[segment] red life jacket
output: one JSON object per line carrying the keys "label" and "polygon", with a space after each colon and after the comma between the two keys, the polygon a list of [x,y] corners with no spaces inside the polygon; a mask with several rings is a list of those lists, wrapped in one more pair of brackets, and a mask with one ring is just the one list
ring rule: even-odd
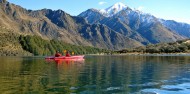
{"label": "red life jacket", "polygon": [[62,55],[60,53],[56,53],[55,56],[56,57],[60,57]]}
{"label": "red life jacket", "polygon": [[67,55],[65,56],[70,57],[70,54],[68,53],[65,54]]}

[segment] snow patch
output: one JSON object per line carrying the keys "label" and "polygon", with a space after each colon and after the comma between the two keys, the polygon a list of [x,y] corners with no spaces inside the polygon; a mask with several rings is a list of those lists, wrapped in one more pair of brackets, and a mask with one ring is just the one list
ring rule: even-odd
{"label": "snow patch", "polygon": [[123,10],[127,8],[128,7],[124,4],[120,2],[117,3],[112,6],[108,8],[99,10],[99,12],[108,17],[112,16]]}

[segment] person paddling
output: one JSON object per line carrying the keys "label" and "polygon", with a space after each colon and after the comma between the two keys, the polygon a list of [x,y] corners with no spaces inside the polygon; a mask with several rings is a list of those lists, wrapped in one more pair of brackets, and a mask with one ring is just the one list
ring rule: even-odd
{"label": "person paddling", "polygon": [[63,56],[58,52],[60,51],[56,51],[55,57],[58,57]]}
{"label": "person paddling", "polygon": [[70,56],[69,51],[66,52],[66,57],[70,57],[71,55]]}

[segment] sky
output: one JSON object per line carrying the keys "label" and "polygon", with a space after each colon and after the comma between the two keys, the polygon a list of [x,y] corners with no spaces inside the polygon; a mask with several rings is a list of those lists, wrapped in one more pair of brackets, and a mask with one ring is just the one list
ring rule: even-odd
{"label": "sky", "polygon": [[71,15],[76,16],[82,12],[86,10],[91,8],[100,9],[104,9],[109,7],[118,2],[120,2],[124,4],[133,9],[137,9],[143,12],[151,14],[155,16],[155,17],[162,18],[168,20],[175,20],[179,22],[183,22],[188,23],[190,24],[190,0],[8,0],[8,1],[17,5],[19,5],[27,9],[37,10],[46,8],[49,9],[56,10],[60,9],[66,12]]}

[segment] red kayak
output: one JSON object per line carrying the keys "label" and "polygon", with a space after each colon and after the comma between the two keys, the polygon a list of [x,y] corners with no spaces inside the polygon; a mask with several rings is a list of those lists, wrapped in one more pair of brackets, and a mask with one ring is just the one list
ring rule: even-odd
{"label": "red kayak", "polygon": [[70,60],[77,59],[75,60],[79,59],[83,59],[84,57],[84,55],[80,55],[76,56],[62,56],[58,57],[52,56],[47,57],[44,59],[56,59],[54,60],[63,59],[69,60],[72,59]]}

